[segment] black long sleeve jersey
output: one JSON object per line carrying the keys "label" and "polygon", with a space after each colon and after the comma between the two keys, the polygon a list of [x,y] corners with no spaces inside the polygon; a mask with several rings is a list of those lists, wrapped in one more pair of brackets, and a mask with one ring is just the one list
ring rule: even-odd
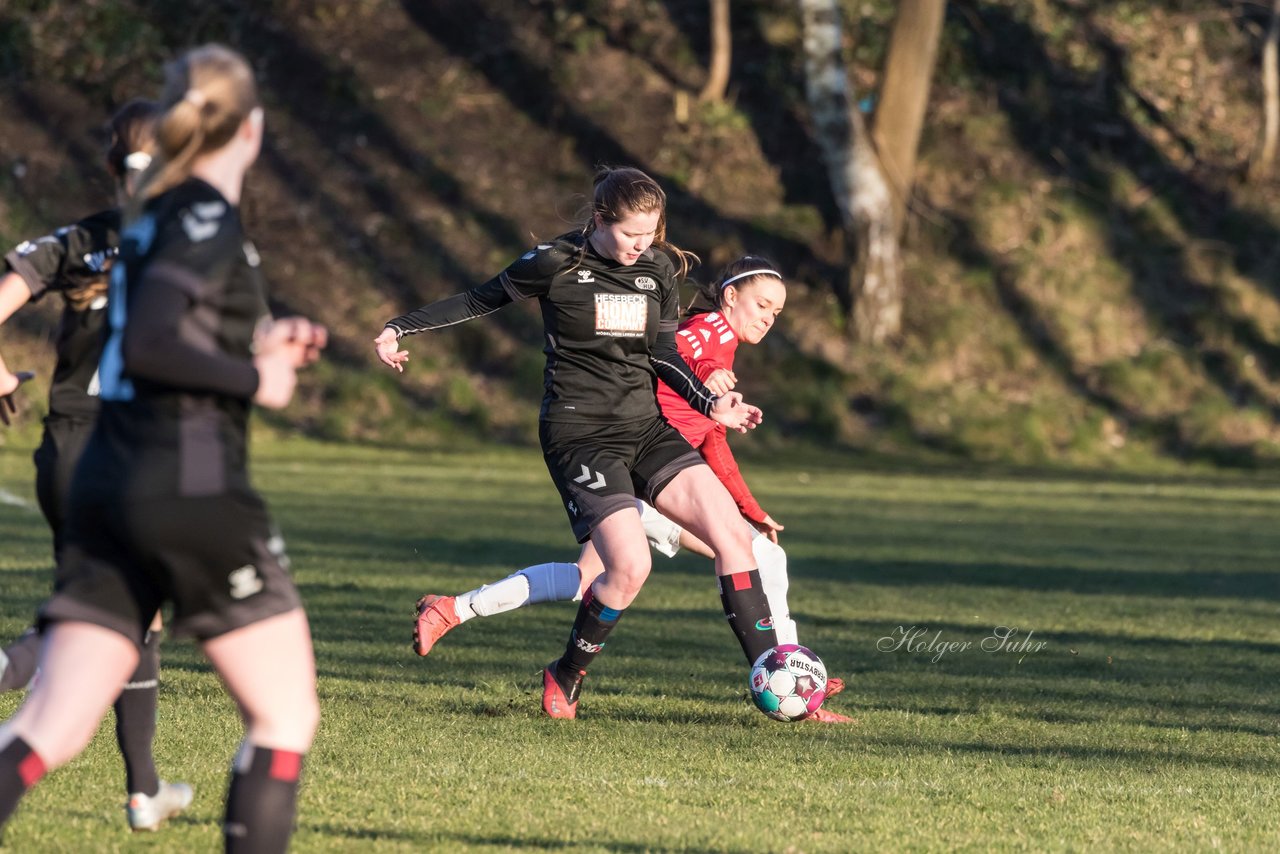
{"label": "black long sleeve jersey", "polygon": [[22,242],[4,256],[6,268],[23,279],[34,302],[48,293],[60,293],[64,303],[56,335],[56,360],[50,392],[49,413],[51,417],[92,420],[99,411],[97,369],[103,346],[107,299],[106,284],[109,270],[118,250],[121,215],[117,209],[97,213],[36,240]]}
{"label": "black long sleeve jersey", "polygon": [[517,300],[538,298],[543,316],[546,361],[541,419],[559,422],[621,423],[658,416],[655,379],[659,376],[703,414],[709,414],[715,399],[680,356],[674,340],[679,318],[679,300],[673,263],[666,253],[649,249],[630,267],[599,255],[581,233],[571,233],[531,249],[494,278],[466,292],[438,301],[387,322],[399,336],[440,329],[489,314]]}
{"label": "black long sleeve jersey", "polygon": [[249,487],[246,466],[247,418],[259,379],[251,358],[255,327],[269,313],[256,251],[243,235],[238,211],[215,188],[195,178],[149,201],[141,217],[125,229],[110,285],[109,334],[100,366],[102,412],[86,453],[100,486],[129,497],[214,495]]}

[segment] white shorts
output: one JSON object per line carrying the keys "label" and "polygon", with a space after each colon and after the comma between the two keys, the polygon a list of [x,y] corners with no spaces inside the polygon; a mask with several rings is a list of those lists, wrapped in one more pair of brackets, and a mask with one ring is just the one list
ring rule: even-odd
{"label": "white shorts", "polygon": [[654,550],[668,557],[674,557],[680,550],[680,539],[683,529],[642,500],[637,500],[637,505],[648,542]]}

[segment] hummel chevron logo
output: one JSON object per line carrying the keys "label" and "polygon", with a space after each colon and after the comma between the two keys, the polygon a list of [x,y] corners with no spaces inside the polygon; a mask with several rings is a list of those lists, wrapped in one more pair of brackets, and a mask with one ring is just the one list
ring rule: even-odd
{"label": "hummel chevron logo", "polygon": [[589,480],[594,476],[597,482],[587,484],[587,487],[594,490],[606,485],[606,481],[604,475],[598,472],[592,472],[585,464],[581,465],[582,473],[579,477],[573,479],[575,483],[584,483]]}

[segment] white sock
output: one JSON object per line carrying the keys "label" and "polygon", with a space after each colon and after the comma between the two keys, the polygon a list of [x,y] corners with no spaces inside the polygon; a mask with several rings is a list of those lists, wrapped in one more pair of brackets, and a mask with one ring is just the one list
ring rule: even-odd
{"label": "white sock", "polygon": [[576,600],[581,579],[577,565],[568,563],[546,563],[525,568],[491,585],[486,585],[455,597],[455,609],[461,623],[475,616],[490,616],[540,602]]}
{"label": "white sock", "polygon": [[759,531],[755,531],[752,541],[753,554],[757,561],[762,585],[773,619],[774,629],[779,644],[798,644],[798,634],[795,622],[791,620],[787,599],[789,584],[785,551]]}

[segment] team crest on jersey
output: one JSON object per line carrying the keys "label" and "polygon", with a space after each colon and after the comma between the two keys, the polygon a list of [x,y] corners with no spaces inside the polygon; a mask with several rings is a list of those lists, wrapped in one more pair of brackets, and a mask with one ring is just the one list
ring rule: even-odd
{"label": "team crest on jersey", "polygon": [[595,335],[614,337],[642,337],[646,330],[649,298],[639,294],[623,294],[595,293],[596,318]]}
{"label": "team crest on jersey", "polygon": [[655,290],[657,286],[656,282],[651,277],[645,276],[640,276],[633,281],[638,289],[650,291]]}
{"label": "team crest on jersey", "polygon": [[231,572],[228,576],[228,580],[231,599],[242,600],[259,592],[264,588],[264,583],[254,565],[246,565]]}
{"label": "team crest on jersey", "polygon": [[220,201],[193,204],[190,208],[181,214],[182,227],[187,236],[194,244],[212,238],[219,231],[221,218],[226,211],[226,204]]}
{"label": "team crest on jersey", "polygon": [[578,276],[578,284],[584,284],[596,282],[591,270],[578,270],[577,274]]}

